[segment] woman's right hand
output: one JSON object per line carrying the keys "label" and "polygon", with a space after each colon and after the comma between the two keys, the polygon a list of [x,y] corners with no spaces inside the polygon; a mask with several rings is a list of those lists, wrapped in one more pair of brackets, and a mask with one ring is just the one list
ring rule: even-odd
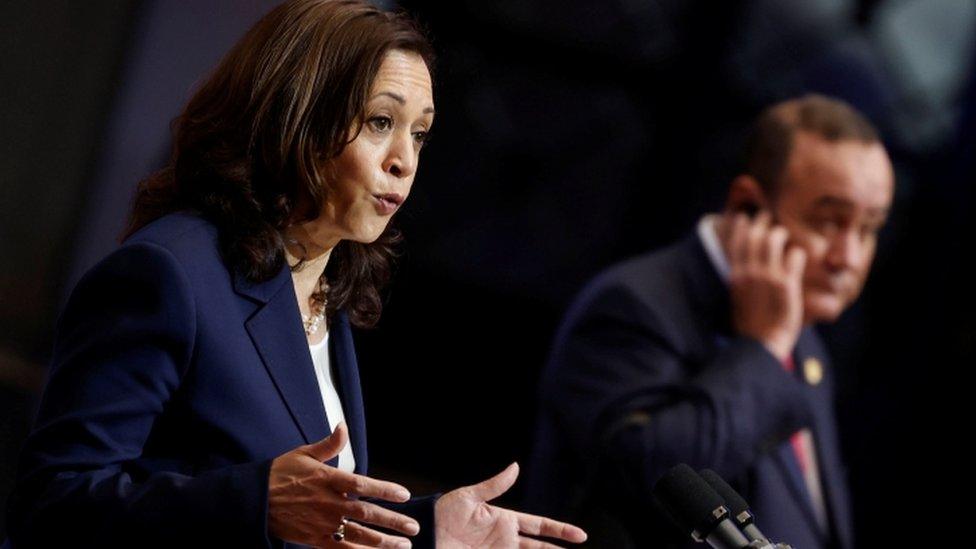
{"label": "woman's right hand", "polygon": [[[392,502],[406,502],[410,497],[408,490],[400,485],[346,472],[322,463],[339,454],[348,441],[347,427],[341,422],[329,437],[312,444],[301,446],[274,459],[271,466],[269,484],[268,522],[270,534],[282,540],[318,547],[375,547],[406,548],[412,546],[407,538],[385,534],[364,525],[369,524],[412,535],[419,533],[419,524],[412,518],[356,498],[360,496],[376,498]],[[338,542],[332,539],[343,518],[350,519],[345,525],[345,541]]]}

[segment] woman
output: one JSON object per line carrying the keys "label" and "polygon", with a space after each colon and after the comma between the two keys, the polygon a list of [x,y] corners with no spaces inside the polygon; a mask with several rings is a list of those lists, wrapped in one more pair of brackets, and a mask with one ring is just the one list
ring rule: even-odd
{"label": "woman", "polygon": [[59,322],[52,368],[34,430],[24,448],[17,486],[9,504],[9,530],[14,547],[82,546],[263,547],[287,545],[404,547],[414,543],[447,547],[550,546],[519,534],[542,535],[579,543],[586,535],[573,526],[488,505],[516,480],[516,465],[489,480],[436,497],[412,500],[403,486],[369,478],[363,410],[350,327],[375,324],[397,234],[389,222],[410,191],[420,152],[434,119],[429,44],[406,18],[382,12],[362,1],[294,0],[278,7],[256,24],[223,60],[177,120],[171,166],[141,184],[129,234],[122,246],[79,281]]}

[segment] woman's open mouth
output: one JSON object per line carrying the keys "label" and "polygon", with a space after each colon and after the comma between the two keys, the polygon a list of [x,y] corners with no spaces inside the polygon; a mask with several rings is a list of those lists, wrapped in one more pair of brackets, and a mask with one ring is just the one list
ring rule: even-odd
{"label": "woman's open mouth", "polygon": [[383,194],[376,194],[372,195],[374,199],[377,212],[381,215],[389,215],[395,212],[404,201],[404,197],[396,193],[385,193]]}

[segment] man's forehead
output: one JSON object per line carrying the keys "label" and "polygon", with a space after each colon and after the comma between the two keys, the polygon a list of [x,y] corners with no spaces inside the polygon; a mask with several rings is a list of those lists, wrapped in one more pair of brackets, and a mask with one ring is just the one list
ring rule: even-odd
{"label": "man's forehead", "polygon": [[886,152],[880,143],[868,143],[852,140],[831,142],[821,138],[812,138],[800,133],[795,141],[786,170],[785,190],[816,206],[839,207],[845,205],[874,210],[886,210],[890,204],[893,192],[893,171]]}

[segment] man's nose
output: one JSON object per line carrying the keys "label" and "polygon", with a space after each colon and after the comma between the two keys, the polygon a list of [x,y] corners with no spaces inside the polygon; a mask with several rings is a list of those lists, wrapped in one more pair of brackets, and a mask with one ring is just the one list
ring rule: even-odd
{"label": "man's nose", "polygon": [[839,231],[834,237],[831,242],[827,257],[829,266],[835,270],[854,269],[858,267],[863,259],[865,251],[865,245],[858,231],[855,230]]}

